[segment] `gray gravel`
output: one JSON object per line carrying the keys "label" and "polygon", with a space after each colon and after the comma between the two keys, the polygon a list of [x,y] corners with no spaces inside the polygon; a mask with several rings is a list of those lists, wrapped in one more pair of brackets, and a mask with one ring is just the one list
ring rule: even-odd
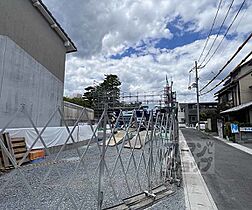
{"label": "gray gravel", "polygon": [[[35,165],[29,164],[25,166],[21,167],[20,171],[16,169],[4,174],[0,174],[0,184],[1,188],[0,195],[0,209],[74,209],[73,203],[75,203],[77,208],[88,209],[97,209],[98,179],[100,153],[97,144],[92,144],[88,150],[84,159],[84,164],[81,164],[74,177],[72,178],[73,173],[80,161],[76,150],[72,150],[62,151],[56,164],[52,164],[52,160],[56,157],[57,154],[49,155],[42,163]],[[105,174],[103,187],[104,191],[104,197],[103,208],[120,203],[122,199],[134,194],[142,192],[142,190],[147,189],[147,177],[145,169],[144,161],[142,161],[139,167],[139,183],[136,178],[137,172],[132,158],[129,168],[128,166],[127,179],[130,189],[128,192],[127,183],[119,160],[111,181],[108,179],[108,172],[111,174],[116,161],[117,153],[116,147],[109,147],[106,153],[105,159],[107,166],[107,171],[105,168]],[[183,188],[179,188],[174,195],[153,206],[152,209],[184,209]],[[131,154],[130,149],[124,148],[121,156],[125,171]],[[134,155],[137,166],[141,155],[141,150],[135,150]],[[20,172],[23,174],[34,194],[31,193],[24,183]],[[160,184],[158,175],[153,177],[153,182],[156,186]],[[49,170],[52,170],[42,186],[40,184]],[[84,146],[78,149],[81,155],[88,146]],[[145,149],[146,162],[148,158],[148,145]],[[72,180],[70,186],[65,188],[70,179]],[[156,171],[159,171],[160,165],[156,164]],[[62,200],[63,193],[67,188],[66,193]],[[156,155],[157,148],[153,151]],[[115,193],[119,197],[115,198]],[[154,160],[157,160],[155,155]],[[3,190],[4,184],[6,186]]]}

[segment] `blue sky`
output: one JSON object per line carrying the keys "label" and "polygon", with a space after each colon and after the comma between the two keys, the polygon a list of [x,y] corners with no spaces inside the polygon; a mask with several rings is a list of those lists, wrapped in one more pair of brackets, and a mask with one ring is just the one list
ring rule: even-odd
{"label": "blue sky", "polygon": [[192,43],[200,39],[204,39],[207,38],[207,34],[202,34],[201,32],[197,32],[189,31],[185,33],[185,31],[191,23],[187,23],[182,26],[185,28],[181,29],[176,26],[179,20],[177,17],[175,20],[167,24],[166,28],[170,31],[173,35],[172,39],[168,38],[149,39],[147,45],[142,39],[140,45],[136,45],[136,47],[131,46],[127,48],[121,52],[110,56],[110,58],[115,59],[120,59],[124,57],[129,57],[133,55],[142,56],[140,55],[145,55],[147,54],[146,50],[148,47],[150,42],[154,48],[159,49],[167,49],[169,50]]}

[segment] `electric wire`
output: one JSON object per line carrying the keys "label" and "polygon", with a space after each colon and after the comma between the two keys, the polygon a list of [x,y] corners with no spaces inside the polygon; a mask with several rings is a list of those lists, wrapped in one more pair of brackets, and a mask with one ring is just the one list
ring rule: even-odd
{"label": "electric wire", "polygon": [[198,59],[198,62],[200,62],[200,60],[204,52],[209,41],[211,34],[212,36],[212,31],[214,27],[219,11],[222,3],[222,0],[220,0],[218,6],[215,16],[212,23],[211,28],[209,32],[208,36],[206,40],[202,51]]}
{"label": "electric wire", "polygon": [[[230,74],[228,74],[228,75],[213,87],[209,90],[199,95],[201,96],[206,94],[212,91],[218,87],[220,85],[227,79],[229,78]],[[252,51],[249,52],[251,53],[248,53],[244,59],[235,67],[233,71],[234,71],[240,67],[252,54]]]}
{"label": "electric wire", "polygon": [[[236,26],[233,32],[232,31],[233,34],[237,33],[238,28],[242,21],[242,20],[245,16],[247,12],[247,9],[245,8],[242,10],[244,11],[242,15],[240,17],[239,21],[238,21]],[[227,49],[231,43],[234,43],[230,41],[226,43],[225,44],[225,48]],[[226,51],[222,50],[219,55],[219,57],[222,57],[225,52]]]}
{"label": "electric wire", "polygon": [[233,55],[227,62],[219,71],[206,85],[202,88],[201,87],[200,93],[203,90],[213,82],[217,77],[229,64],[237,55],[247,43],[251,38],[252,36],[252,32],[248,37],[236,51]]}
{"label": "electric wire", "polygon": [[233,5],[234,1],[235,0],[232,0],[231,4],[230,4],[225,16],[218,31],[217,35],[216,35],[214,40],[211,45],[208,51],[203,60],[199,66],[203,66],[202,65],[205,61],[210,53],[216,41],[220,34],[221,30],[222,29],[227,18]]}
{"label": "electric wire", "polygon": [[224,40],[228,33],[230,29],[234,23],[239,14],[243,7],[246,1],[247,0],[244,0],[238,10],[236,14],[231,23],[227,29],[224,35],[218,45],[215,50],[206,62],[201,68],[207,67],[206,66],[210,61],[216,53]]}

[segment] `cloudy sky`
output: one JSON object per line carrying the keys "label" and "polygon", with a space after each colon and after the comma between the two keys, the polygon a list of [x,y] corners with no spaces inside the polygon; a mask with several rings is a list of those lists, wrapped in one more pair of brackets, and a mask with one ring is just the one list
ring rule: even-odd
{"label": "cloudy sky", "polygon": [[[77,93],[83,93],[85,87],[103,80],[105,74],[117,74],[122,82],[122,92],[127,93],[160,92],[165,84],[165,78],[167,74],[169,80],[173,79],[178,101],[195,101],[195,90],[188,90],[189,76],[188,71],[194,65],[194,61],[198,60],[207,38],[219,4],[219,0],[184,0],[180,1],[166,0],[60,0],[42,0],[77,46],[79,52],[67,55],[65,85],[65,95],[72,96]],[[223,36],[236,14],[243,0],[226,0],[221,3],[220,10],[216,19],[214,27],[207,46],[201,59],[201,63],[204,59],[215,38],[217,39],[208,56],[212,54],[219,43],[223,39],[222,43],[217,51],[205,68],[200,70],[200,83],[201,87],[214,76],[251,32],[252,8],[251,1],[247,0],[225,38]],[[225,77],[232,68],[250,51],[252,46],[252,40],[218,78],[215,82]],[[213,92],[202,97],[200,101],[213,101]],[[220,35],[216,38],[220,27],[224,19],[225,19]],[[226,18],[226,14],[231,4],[233,4]],[[194,81],[194,74],[191,74],[191,81]]]}

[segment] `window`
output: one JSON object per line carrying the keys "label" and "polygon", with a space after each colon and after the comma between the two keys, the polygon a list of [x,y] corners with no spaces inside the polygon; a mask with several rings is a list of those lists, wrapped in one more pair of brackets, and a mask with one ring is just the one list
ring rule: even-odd
{"label": "window", "polygon": [[196,121],[196,117],[195,116],[191,116],[191,121],[194,122]]}
{"label": "window", "polygon": [[232,92],[230,93],[228,93],[228,101],[232,101],[233,99]]}

